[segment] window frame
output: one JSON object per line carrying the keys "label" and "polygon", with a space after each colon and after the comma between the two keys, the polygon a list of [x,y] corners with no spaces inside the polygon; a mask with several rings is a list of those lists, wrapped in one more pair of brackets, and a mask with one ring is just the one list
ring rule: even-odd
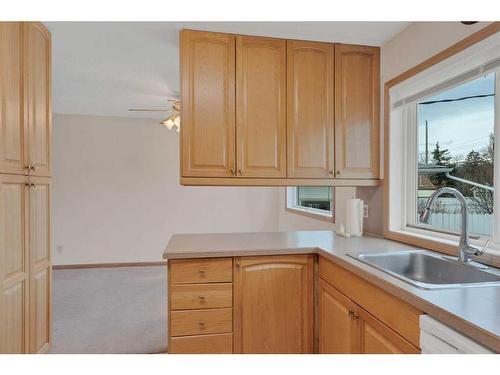
{"label": "window frame", "polygon": [[[413,129],[409,129],[404,126],[412,115],[402,110],[398,111],[393,110],[391,104],[391,89],[400,84],[414,84],[415,76],[421,74],[420,78],[428,79],[430,75],[458,65],[457,58],[469,57],[481,50],[481,42],[488,46],[486,39],[491,37],[495,44],[500,34],[499,26],[495,23],[490,25],[385,83],[384,88],[384,195],[384,237],[398,241],[456,256],[459,238],[455,233],[446,233],[412,225],[408,226],[408,215],[414,215],[408,208],[407,200],[416,200],[416,196],[410,199],[408,191],[408,185],[416,186],[416,174],[410,175],[406,172],[401,172],[401,168],[409,163],[408,151],[404,149],[409,145],[405,140],[411,137]],[[494,213],[492,243],[485,254],[476,260],[500,267],[500,220],[494,220],[500,216],[500,147],[496,147],[494,156],[495,160],[494,186],[498,187],[494,194]],[[500,68],[497,66],[495,84],[495,121],[494,130],[495,138],[500,141]],[[479,248],[483,247],[486,242],[485,236],[471,236],[471,244]],[[418,157],[415,149],[414,158]],[[415,141],[414,148],[418,147]],[[398,145],[398,141],[404,141]]]}
{"label": "window frame", "polygon": [[335,208],[335,189],[331,186],[326,186],[331,189],[331,204],[332,210],[330,211],[323,210],[307,207],[297,205],[297,198],[298,186],[292,187],[285,187],[285,210],[288,212],[305,216],[315,219],[321,220],[333,223],[335,223],[335,216],[334,212]]}

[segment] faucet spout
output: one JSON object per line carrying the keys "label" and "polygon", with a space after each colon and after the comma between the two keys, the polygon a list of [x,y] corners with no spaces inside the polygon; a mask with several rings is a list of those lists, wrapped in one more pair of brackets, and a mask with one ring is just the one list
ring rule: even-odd
{"label": "faucet spout", "polygon": [[428,200],[425,208],[420,217],[420,221],[427,224],[430,216],[430,210],[432,205],[437,198],[443,194],[451,194],[459,200],[461,207],[461,232],[458,251],[458,260],[462,262],[469,262],[471,254],[478,255],[478,250],[469,245],[468,220],[467,202],[464,196],[457,190],[453,188],[445,187],[434,192]]}

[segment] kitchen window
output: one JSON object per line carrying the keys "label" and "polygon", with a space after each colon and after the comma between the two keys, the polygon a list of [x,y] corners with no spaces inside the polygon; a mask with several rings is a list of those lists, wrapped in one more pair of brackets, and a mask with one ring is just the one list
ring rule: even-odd
{"label": "kitchen window", "polygon": [[500,220],[494,219],[500,210],[500,197],[498,189],[500,185],[500,148],[495,146],[500,140],[500,33],[497,33],[418,73],[396,83],[388,82],[386,86],[387,152],[385,156],[387,180],[385,202],[385,237],[419,245],[434,247],[444,243],[451,249],[457,245],[461,227],[459,202],[453,197],[442,195],[432,207],[428,224],[421,223],[419,216],[432,192],[446,186],[456,188],[464,195],[468,204],[469,231],[473,245],[480,247],[489,239],[494,239],[490,247],[493,253],[500,255]]}
{"label": "kitchen window", "polygon": [[288,211],[306,215],[325,220],[332,221],[333,219],[333,188],[326,186],[303,186],[299,187],[286,187],[286,206]]}

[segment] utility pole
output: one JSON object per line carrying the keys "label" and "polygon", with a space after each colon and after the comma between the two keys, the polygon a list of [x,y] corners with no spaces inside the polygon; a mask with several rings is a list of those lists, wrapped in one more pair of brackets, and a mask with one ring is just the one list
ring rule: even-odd
{"label": "utility pole", "polygon": [[429,121],[425,120],[425,162],[427,166],[428,164],[429,159],[428,148],[428,122]]}

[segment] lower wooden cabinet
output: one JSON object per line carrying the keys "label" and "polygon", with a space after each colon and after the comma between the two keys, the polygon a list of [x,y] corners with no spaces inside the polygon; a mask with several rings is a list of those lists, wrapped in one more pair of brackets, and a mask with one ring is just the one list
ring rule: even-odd
{"label": "lower wooden cabinet", "polygon": [[50,242],[50,178],[0,174],[0,285],[2,293],[0,297],[0,353],[38,353],[47,351],[51,340],[51,265]]}
{"label": "lower wooden cabinet", "polygon": [[313,254],[296,255],[258,256],[226,258],[171,260],[168,264],[168,341],[168,353],[250,353],[254,354],[283,353],[387,354],[419,353],[419,317],[422,312],[335,263]]}
{"label": "lower wooden cabinet", "polygon": [[234,347],[235,353],[313,353],[313,255],[293,255],[291,256],[267,256],[234,258]]}
{"label": "lower wooden cabinet", "polygon": [[321,278],[318,285],[318,331],[319,353],[326,354],[419,354],[420,350],[341,293]]}

